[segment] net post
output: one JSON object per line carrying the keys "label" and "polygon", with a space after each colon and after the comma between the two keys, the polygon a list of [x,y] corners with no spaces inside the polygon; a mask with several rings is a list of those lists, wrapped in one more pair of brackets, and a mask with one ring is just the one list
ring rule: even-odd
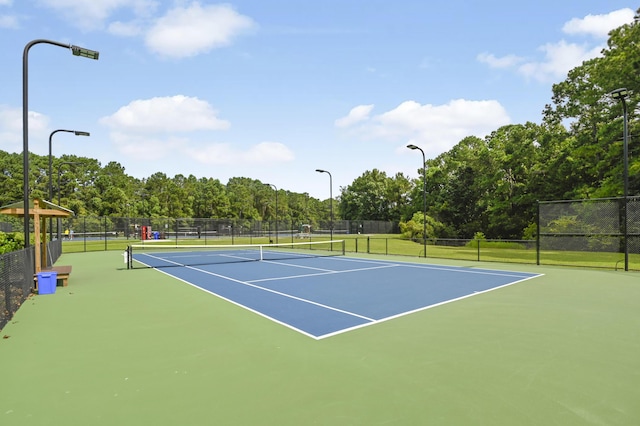
{"label": "net post", "polygon": [[259,245],[259,260],[262,261],[263,261],[264,257],[263,256],[263,245]]}
{"label": "net post", "polygon": [[342,240],[341,244],[342,246],[342,255],[344,256],[346,253],[346,249],[345,251],[346,245],[346,240]]}

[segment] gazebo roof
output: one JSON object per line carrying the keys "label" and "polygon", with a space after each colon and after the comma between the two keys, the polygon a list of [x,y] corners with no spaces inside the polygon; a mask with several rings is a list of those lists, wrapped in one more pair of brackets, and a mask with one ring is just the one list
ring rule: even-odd
{"label": "gazebo roof", "polygon": [[[66,217],[75,216],[73,211],[57,205],[45,200],[36,199],[30,200],[29,207],[29,215],[33,216],[37,215],[41,217]],[[0,207],[0,214],[3,214],[15,216],[24,216],[24,201],[20,201],[4,206]]]}

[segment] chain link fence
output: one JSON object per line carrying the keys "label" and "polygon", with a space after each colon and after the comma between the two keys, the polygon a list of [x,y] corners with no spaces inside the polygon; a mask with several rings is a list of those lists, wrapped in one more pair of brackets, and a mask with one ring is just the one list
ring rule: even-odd
{"label": "chain link fence", "polygon": [[73,251],[91,251],[116,249],[132,241],[149,240],[193,240],[194,244],[208,244],[213,242],[228,243],[232,244],[238,240],[248,244],[259,243],[297,241],[301,239],[328,239],[332,236],[337,239],[350,234],[391,234],[400,232],[398,222],[370,221],[355,221],[343,220],[306,223],[298,221],[259,221],[243,219],[163,218],[143,218],[77,217],[61,219],[57,233],[61,241],[82,241],[81,247],[75,244]]}
{"label": "chain link fence", "polygon": [[633,269],[640,269],[640,197],[613,198],[552,201],[538,202],[538,263],[547,263],[555,258],[569,258],[570,252],[579,257],[581,253],[600,253],[602,261],[613,263],[615,268],[628,256],[629,263]]}
{"label": "chain link fence", "polygon": [[[2,329],[11,319],[19,308],[32,293],[34,289],[34,276],[35,272],[34,263],[35,250],[32,245],[29,248],[0,255],[0,329]],[[47,253],[46,266],[48,267],[54,264],[61,254],[62,248],[60,240],[47,243]]]}

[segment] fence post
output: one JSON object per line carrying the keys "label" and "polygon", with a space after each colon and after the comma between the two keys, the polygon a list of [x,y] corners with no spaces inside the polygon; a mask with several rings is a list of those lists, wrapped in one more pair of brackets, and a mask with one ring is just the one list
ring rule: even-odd
{"label": "fence post", "polygon": [[104,232],[105,245],[104,247],[106,252],[108,250],[107,237],[107,218],[108,217],[104,216]]}
{"label": "fence post", "polygon": [[536,263],[539,267],[540,263],[540,202],[541,201],[537,200],[537,211],[536,224],[537,228],[536,233]]}

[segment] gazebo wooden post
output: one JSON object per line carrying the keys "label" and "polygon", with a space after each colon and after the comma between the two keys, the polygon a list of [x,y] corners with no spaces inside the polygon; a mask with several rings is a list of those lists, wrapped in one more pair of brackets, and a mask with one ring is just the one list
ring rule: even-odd
{"label": "gazebo wooden post", "polygon": [[[35,261],[35,272],[37,273],[42,270],[41,262],[42,262],[41,252],[40,229],[40,207],[38,199],[34,199],[34,205],[32,211],[32,215],[34,219],[34,239]],[[46,253],[46,248],[42,251]]]}
{"label": "gazebo wooden post", "polygon": [[[72,211],[45,201],[43,203],[44,207],[41,207],[41,201],[38,199],[33,199],[33,208],[24,213],[23,203],[16,203],[6,206],[0,208],[0,214],[6,214],[16,216],[23,216],[27,213],[34,218],[34,248],[35,252],[34,267],[36,273],[41,272],[43,262],[46,266],[47,253],[46,242],[46,218],[51,217],[69,217],[73,215]],[[45,242],[44,246],[41,246],[41,242]]]}

